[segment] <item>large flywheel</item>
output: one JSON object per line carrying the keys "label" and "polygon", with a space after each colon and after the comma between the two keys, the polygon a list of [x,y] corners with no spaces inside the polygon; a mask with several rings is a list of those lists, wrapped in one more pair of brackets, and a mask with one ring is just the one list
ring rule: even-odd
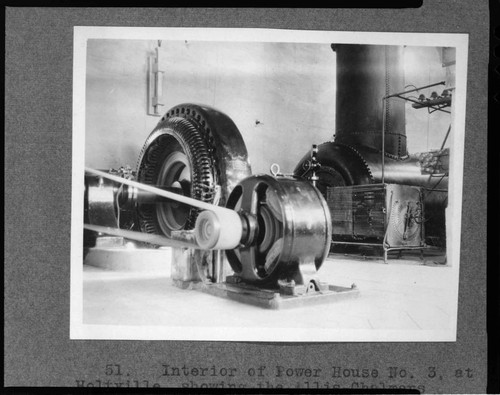
{"label": "large flywheel", "polygon": [[[176,189],[184,195],[208,203],[225,204],[230,192],[239,181],[251,174],[247,151],[239,130],[229,117],[218,111],[209,107],[191,104],[183,104],[175,107],[168,111],[148,137],[140,154],[137,169],[137,178],[139,182],[165,189]],[[173,201],[166,201],[159,204],[138,203],[137,208],[139,227],[144,232],[170,236],[173,231],[193,229],[199,212],[198,209]],[[220,193],[216,202],[216,192],[219,187]]]}

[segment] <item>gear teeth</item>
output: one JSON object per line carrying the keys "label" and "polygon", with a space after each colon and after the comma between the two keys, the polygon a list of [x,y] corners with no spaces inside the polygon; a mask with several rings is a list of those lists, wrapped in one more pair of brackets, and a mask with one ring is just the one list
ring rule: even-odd
{"label": "gear teeth", "polygon": [[365,160],[363,156],[353,147],[349,145],[340,143],[335,143],[337,144],[345,147],[349,149],[358,156],[358,157],[362,162],[368,174],[371,181],[374,182],[374,178],[370,168],[368,164]]}
{"label": "gear teeth", "polygon": [[[162,119],[147,139],[141,151],[137,165],[137,177],[140,182],[152,185],[156,183],[156,176],[159,163],[163,153],[170,141],[168,136],[172,136],[166,129],[173,129],[189,148],[190,152],[189,158],[192,170],[191,191],[191,197],[205,202],[212,203],[215,196],[215,190],[216,180],[220,179],[219,169],[214,160],[214,153],[213,138],[205,120],[193,109],[180,106],[170,110]],[[141,230],[150,233],[162,233],[156,219],[156,210],[152,210],[150,206],[143,205],[137,208]],[[184,229],[190,229],[194,227],[199,210],[192,207],[187,220]]]}
{"label": "gear teeth", "polygon": [[[390,65],[392,64],[388,58],[389,56],[387,47],[385,47],[385,95],[388,96],[391,92],[390,79],[392,71]],[[385,128],[384,133],[390,132],[392,130],[391,117],[391,107],[392,103],[391,103],[390,99],[385,99]]]}

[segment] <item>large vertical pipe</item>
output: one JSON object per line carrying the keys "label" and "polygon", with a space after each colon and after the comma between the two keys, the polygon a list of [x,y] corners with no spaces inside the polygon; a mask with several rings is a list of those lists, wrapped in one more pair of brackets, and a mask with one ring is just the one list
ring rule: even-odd
{"label": "large vertical pipe", "polygon": [[385,116],[385,140],[384,149],[385,153],[399,158],[407,155],[405,124],[405,104],[403,100],[396,98],[387,99],[384,107],[383,98],[392,93],[404,91],[403,46],[389,46],[342,44],[331,45],[337,54],[336,142],[353,146],[364,146],[382,152],[383,136],[382,130]]}

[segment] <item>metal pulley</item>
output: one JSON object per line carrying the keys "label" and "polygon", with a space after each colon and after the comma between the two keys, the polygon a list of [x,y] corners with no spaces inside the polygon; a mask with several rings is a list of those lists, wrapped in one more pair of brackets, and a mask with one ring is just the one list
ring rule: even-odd
{"label": "metal pulley", "polygon": [[260,285],[272,285],[282,281],[293,281],[297,284],[309,283],[308,277],[313,277],[322,264],[329,251],[331,234],[331,223],[329,210],[325,200],[319,191],[308,182],[289,178],[276,178],[266,175],[248,177],[235,187],[228,200],[226,207],[236,210],[240,215],[242,223],[242,236],[240,246],[226,252],[227,258],[236,276],[245,282]]}

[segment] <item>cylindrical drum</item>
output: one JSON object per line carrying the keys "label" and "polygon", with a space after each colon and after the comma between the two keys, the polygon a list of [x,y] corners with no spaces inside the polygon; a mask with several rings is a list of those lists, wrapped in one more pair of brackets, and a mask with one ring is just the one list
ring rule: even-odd
{"label": "cylindrical drum", "polygon": [[333,46],[337,54],[336,142],[349,145],[361,145],[382,151],[382,125],[385,117],[385,152],[398,157],[403,157],[407,155],[405,124],[405,102],[399,98],[391,98],[384,101],[384,97],[404,90],[403,46],[337,44]]}
{"label": "cylindrical drum", "polygon": [[293,280],[298,284],[302,284],[303,280],[300,268],[308,265],[316,270],[320,268],[329,251],[331,236],[331,224],[330,213],[325,200],[319,190],[308,182],[291,178],[276,178],[266,175],[248,177],[235,187],[228,200],[227,207],[235,209],[240,213],[243,223],[242,243],[239,248],[225,252],[236,275],[246,282],[262,285],[267,284],[275,284],[279,280]]}

